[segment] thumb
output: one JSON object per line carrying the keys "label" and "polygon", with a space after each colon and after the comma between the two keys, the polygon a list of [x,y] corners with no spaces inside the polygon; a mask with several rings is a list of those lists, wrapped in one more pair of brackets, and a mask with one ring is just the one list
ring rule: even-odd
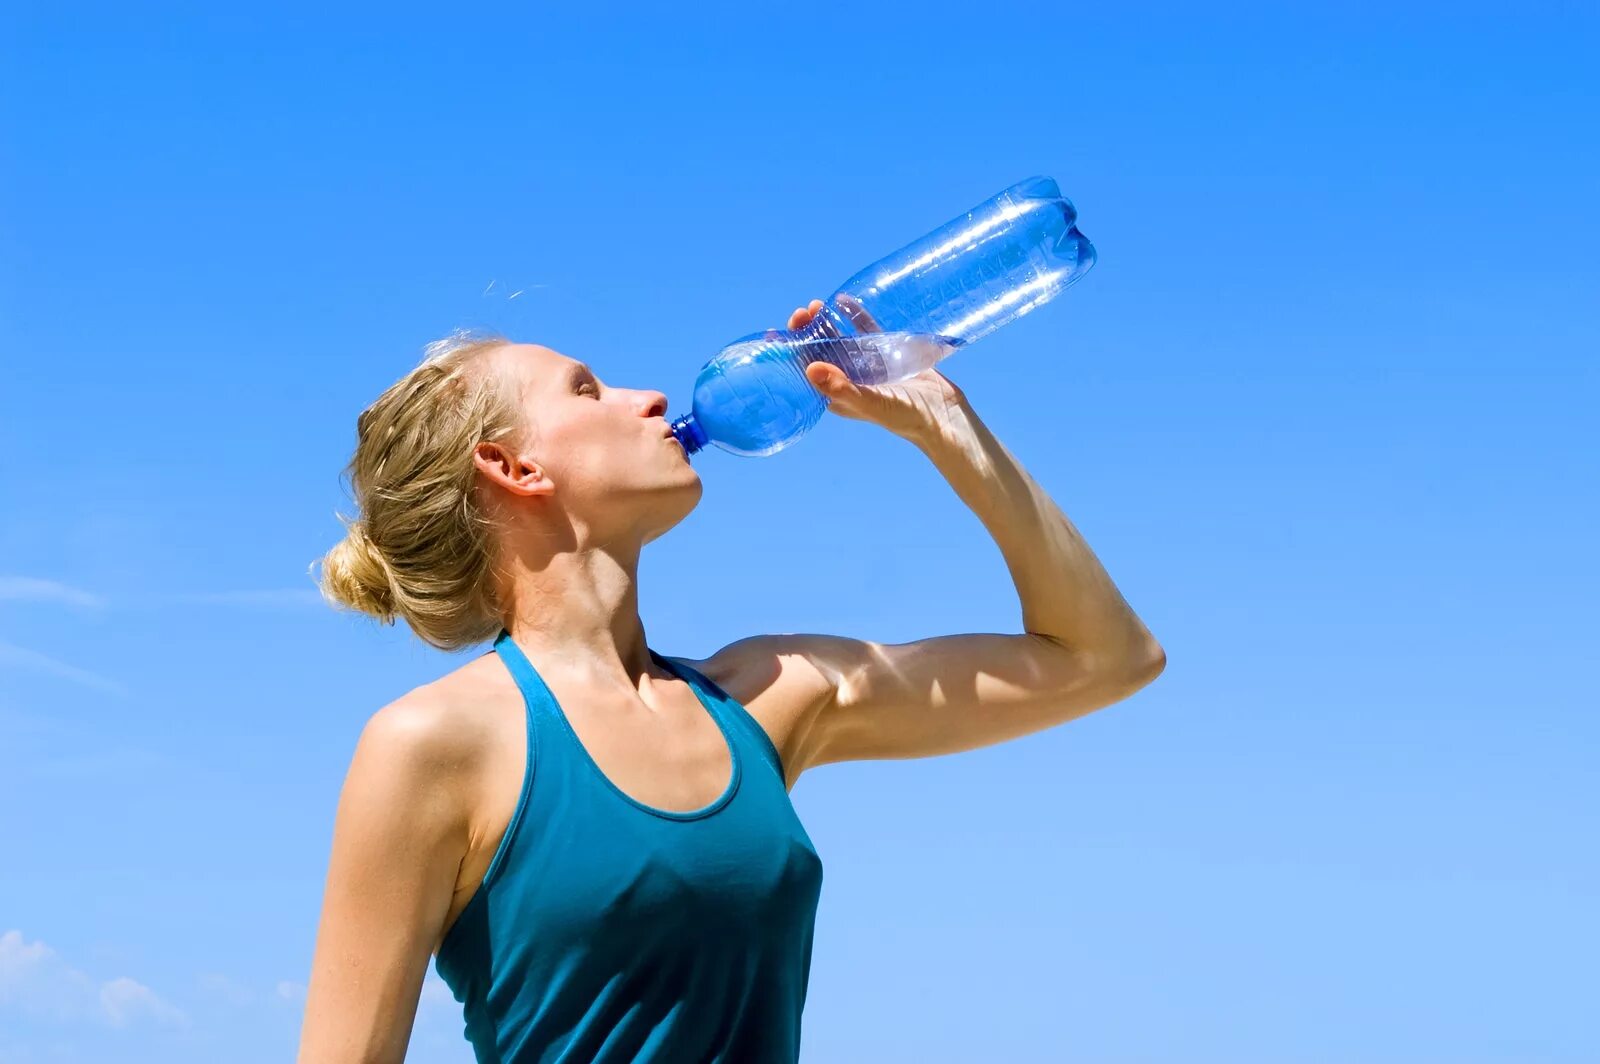
{"label": "thumb", "polygon": [[805,372],[809,382],[825,395],[833,396],[848,392],[854,388],[847,375],[837,367],[823,361],[815,361],[806,366]]}
{"label": "thumb", "polygon": [[853,382],[844,371],[833,365],[822,362],[814,362],[807,366],[805,372],[809,381],[832,405],[834,412],[852,417],[878,421],[884,413],[885,399],[873,389],[860,386]]}

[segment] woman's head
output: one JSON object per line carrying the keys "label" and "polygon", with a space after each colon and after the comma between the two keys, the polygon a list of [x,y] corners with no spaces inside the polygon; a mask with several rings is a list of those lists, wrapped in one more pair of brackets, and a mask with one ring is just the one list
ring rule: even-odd
{"label": "woman's head", "polygon": [[657,392],[607,387],[584,364],[540,345],[513,344],[501,337],[458,334],[428,346],[423,363],[385,391],[357,420],[358,440],[347,473],[359,514],[344,519],[348,535],[322,559],[319,582],[327,599],[390,623],[402,617],[421,639],[444,649],[461,649],[494,637],[505,619],[503,576],[508,560],[521,555],[539,568],[538,555],[599,548],[632,552],[681,521],[700,498],[700,482],[665,422],[666,399]]}

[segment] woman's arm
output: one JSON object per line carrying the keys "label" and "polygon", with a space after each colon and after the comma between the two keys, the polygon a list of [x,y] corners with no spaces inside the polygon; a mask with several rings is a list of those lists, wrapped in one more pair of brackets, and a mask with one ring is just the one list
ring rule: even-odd
{"label": "woman's arm", "polygon": [[[725,647],[712,667],[755,690],[784,683],[793,710],[782,723],[790,780],[806,767],[835,761],[933,756],[981,747],[1057,725],[1129,696],[1161,674],[1165,652],[1124,599],[1075,526],[977,416],[958,387],[933,369],[893,385],[857,388],[835,367],[819,361],[806,372],[839,415],[875,422],[912,442],[926,454],[989,531],[1005,558],[1019,598],[1024,631],[1019,634],[957,633],[898,645],[822,635],[764,635]],[[821,305],[816,301],[790,318],[791,329],[804,325]]]}
{"label": "woman's arm", "polygon": [[452,899],[459,864],[468,844],[457,784],[465,751],[457,734],[425,703],[403,698],[374,714],[362,731],[339,799],[323,906],[308,989],[297,1064],[399,1064],[404,1058],[427,965]]}
{"label": "woman's arm", "polygon": [[1019,597],[1023,634],[972,634],[944,636],[893,646],[851,640],[835,644],[823,661],[838,683],[819,723],[818,749],[825,760],[924,756],[985,746],[1068,721],[1127,697],[1156,678],[1165,666],[1165,652],[1126,602],[1076,527],[957,394],[940,418],[912,437],[989,531],[1003,555]]}

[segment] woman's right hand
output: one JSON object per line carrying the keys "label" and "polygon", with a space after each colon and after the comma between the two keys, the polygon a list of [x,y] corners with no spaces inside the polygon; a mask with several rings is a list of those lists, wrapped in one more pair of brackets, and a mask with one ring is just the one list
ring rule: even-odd
{"label": "woman's right hand", "polygon": [[[839,308],[851,322],[858,333],[875,332],[883,331],[879,325],[860,303],[846,293],[840,292],[834,298]],[[823,308],[824,302],[819,299],[814,299],[805,307],[797,308],[791,315],[788,326],[789,330],[797,330],[810,323]],[[835,334],[835,330],[829,327],[830,334]]]}
{"label": "woman's right hand", "polygon": [[[828,399],[831,412],[852,419],[872,422],[919,444],[942,433],[945,426],[957,419],[967,403],[963,391],[935,368],[930,368],[892,384],[870,386],[854,384],[842,369],[822,358],[809,363],[804,370],[808,382]],[[882,332],[881,327],[860,304],[843,292],[833,297],[840,309],[860,332]],[[789,330],[806,327],[823,310],[824,302],[815,298],[806,307],[796,308],[789,320]]]}

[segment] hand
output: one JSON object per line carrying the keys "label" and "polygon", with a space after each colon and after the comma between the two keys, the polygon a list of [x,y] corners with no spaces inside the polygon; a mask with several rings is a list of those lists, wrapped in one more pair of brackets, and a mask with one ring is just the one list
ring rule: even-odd
{"label": "hand", "polygon": [[[936,369],[930,368],[898,382],[874,386],[857,385],[838,367],[823,361],[809,363],[805,370],[808,381],[829,399],[831,409],[842,416],[876,423],[905,438],[918,441],[937,434],[964,410],[966,401],[963,391]],[[864,309],[842,294],[838,298],[845,312],[861,332],[881,331],[876,323]],[[814,299],[805,307],[797,308],[789,318],[788,329],[795,330],[808,325],[823,307],[823,300]]]}

